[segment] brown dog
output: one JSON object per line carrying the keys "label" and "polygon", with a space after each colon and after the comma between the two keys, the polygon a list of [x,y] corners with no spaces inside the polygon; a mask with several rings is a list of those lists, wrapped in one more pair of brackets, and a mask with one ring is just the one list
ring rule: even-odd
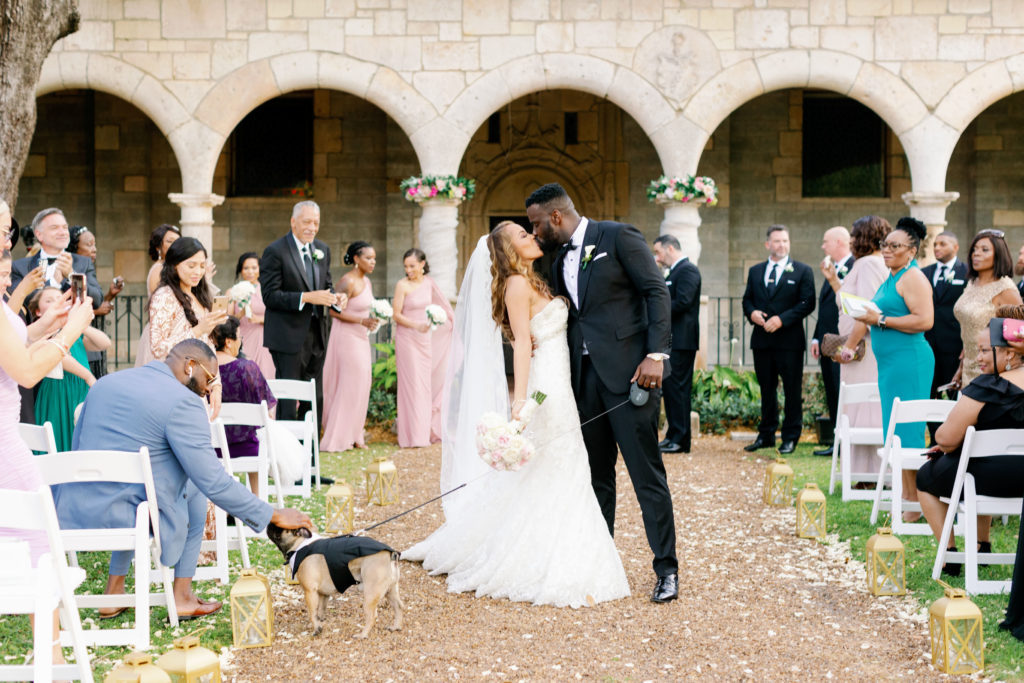
{"label": "brown dog", "polygon": [[292,574],[304,591],[314,637],[322,632],[327,600],[329,596],[342,593],[353,584],[360,584],[363,593],[364,629],[354,637],[362,639],[367,637],[375,622],[378,603],[386,594],[394,612],[394,618],[390,631],[402,630],[404,606],[399,595],[399,576],[398,553],[387,546],[367,537],[343,536],[323,538],[304,528],[285,530],[271,523],[267,528],[267,535],[278,547],[292,567]]}

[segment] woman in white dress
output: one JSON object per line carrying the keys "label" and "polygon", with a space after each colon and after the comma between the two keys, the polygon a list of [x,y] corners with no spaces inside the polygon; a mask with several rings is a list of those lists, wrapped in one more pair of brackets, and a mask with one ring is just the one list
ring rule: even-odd
{"label": "woman in white dress", "polygon": [[[566,329],[568,310],[563,299],[553,299],[545,283],[533,273],[532,263],[543,254],[532,236],[516,224],[506,220],[480,241],[467,268],[456,309],[455,334],[445,394],[441,483],[443,491],[468,481],[467,487],[444,499],[445,523],[431,536],[403,553],[403,559],[418,561],[433,575],[446,573],[449,592],[475,591],[477,595],[550,605],[579,607],[629,596],[630,590],[620,559],[592,489],[589,465],[571,386]],[[515,359],[512,416],[518,415],[528,396],[539,390],[547,396],[524,431],[537,452],[520,471],[493,471],[477,456],[475,428],[484,411],[509,415],[499,324],[513,340]]]}

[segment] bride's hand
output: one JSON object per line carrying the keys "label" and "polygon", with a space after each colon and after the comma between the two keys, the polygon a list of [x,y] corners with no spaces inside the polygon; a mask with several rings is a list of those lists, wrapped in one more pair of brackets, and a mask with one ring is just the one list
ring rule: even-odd
{"label": "bride's hand", "polygon": [[526,399],[519,399],[514,401],[512,405],[511,416],[512,420],[518,420],[522,410],[526,403]]}

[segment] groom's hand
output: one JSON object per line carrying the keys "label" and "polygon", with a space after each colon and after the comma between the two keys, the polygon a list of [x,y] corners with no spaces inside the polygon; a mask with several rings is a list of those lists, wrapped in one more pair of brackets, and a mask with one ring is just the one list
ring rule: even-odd
{"label": "groom's hand", "polygon": [[630,382],[636,382],[642,387],[647,389],[660,387],[662,379],[662,367],[663,363],[649,358],[645,357],[636,370]]}

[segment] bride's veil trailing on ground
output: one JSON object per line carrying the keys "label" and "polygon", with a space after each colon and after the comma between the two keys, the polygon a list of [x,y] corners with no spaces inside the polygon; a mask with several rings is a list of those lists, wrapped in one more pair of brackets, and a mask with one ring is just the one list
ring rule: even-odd
{"label": "bride's veil trailing on ground", "polygon": [[[442,407],[442,461],[440,481],[442,492],[475,479],[493,470],[478,456],[475,440],[476,427],[482,414],[489,411],[505,417],[510,413],[501,334],[491,315],[491,264],[486,235],[479,242],[468,263],[457,300],[450,357]],[[465,489],[442,499],[447,519],[455,514]],[[468,488],[481,485],[471,484]]]}

